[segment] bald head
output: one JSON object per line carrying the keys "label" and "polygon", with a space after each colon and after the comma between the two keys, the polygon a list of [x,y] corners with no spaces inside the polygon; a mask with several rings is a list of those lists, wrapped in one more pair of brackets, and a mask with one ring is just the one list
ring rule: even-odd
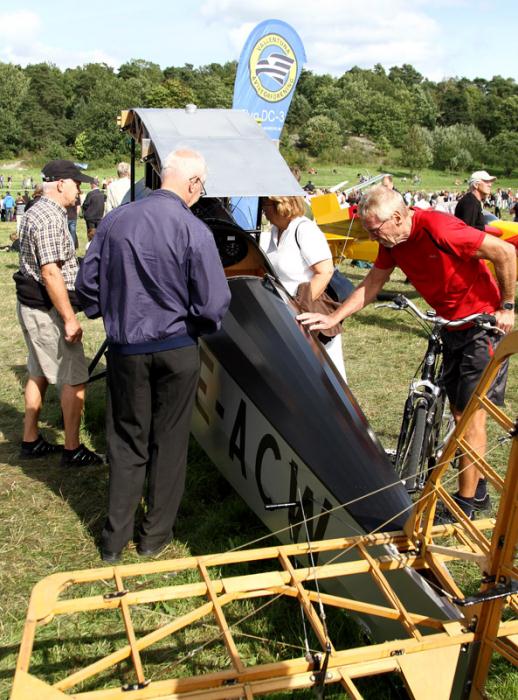
{"label": "bald head", "polygon": [[171,152],[164,161],[161,173],[162,189],[167,189],[172,191],[179,195],[186,203],[190,207],[204,194],[204,185],[207,175],[207,168],[205,160],[199,152],[190,149],[182,148]]}

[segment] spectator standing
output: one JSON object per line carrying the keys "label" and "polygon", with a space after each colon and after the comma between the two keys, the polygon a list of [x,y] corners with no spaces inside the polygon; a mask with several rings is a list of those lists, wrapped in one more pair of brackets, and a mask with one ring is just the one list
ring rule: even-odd
{"label": "spectator standing", "polygon": [[5,216],[4,201],[4,197],[2,193],[0,191],[0,221],[5,221]]}
{"label": "spectator standing", "polygon": [[26,201],[19,191],[15,202],[16,229],[17,234],[19,235],[21,225],[23,217],[26,207]]}
{"label": "spectator standing", "polygon": [[33,196],[26,205],[25,212],[27,212],[29,208],[33,206],[43,194],[43,186],[42,184],[38,184],[34,189],[33,194]]}
{"label": "spectator standing", "polygon": [[104,215],[105,201],[104,192],[99,189],[99,182],[98,178],[94,178],[92,183],[90,192],[87,194],[82,206],[83,215],[86,223],[87,231],[87,236],[88,242],[91,242],[95,234],[97,227]]}
{"label": "spectator standing", "polygon": [[0,174],[0,189],[3,189],[4,187],[4,175],[2,174]]}
{"label": "spectator standing", "polygon": [[455,209],[455,216],[463,221],[468,225],[483,231],[485,230],[485,223],[482,208],[483,202],[490,196],[492,184],[496,178],[491,176],[485,171],[475,171],[468,180],[470,189],[458,202]]}
{"label": "spectator standing", "polygon": [[4,198],[4,204],[5,214],[6,218],[4,219],[8,222],[12,222],[14,214],[15,200],[8,190]]}
{"label": "spectator standing", "polygon": [[130,164],[125,162],[120,162],[117,167],[117,174],[118,178],[110,183],[107,187],[106,208],[105,206],[106,213],[108,213],[120,205],[130,188]]}
{"label": "spectator standing", "polygon": [[82,329],[76,317],[74,286],[78,268],[78,263],[67,227],[66,207],[72,205],[78,196],[80,184],[91,180],[69,160],[55,160],[46,164],[42,172],[45,181],[43,186],[44,196],[24,215],[20,233],[20,269],[14,276],[16,284],[18,317],[28,349],[28,378],[25,390],[25,414],[21,457],[26,458],[44,457],[62,450],[60,446],[48,443],[38,432],[38,421],[48,384],[56,384],[59,389],[65,432],[65,443],[61,460],[62,465],[68,467],[83,466],[102,463],[102,458],[79,443],[79,431],[88,369],[82,345]]}
{"label": "spectator standing", "polygon": [[104,561],[114,563],[120,558],[122,550],[133,536],[135,515],[147,477],[147,509],[139,533],[137,553],[144,557],[156,554],[171,541],[177,512],[183,494],[191,416],[199,370],[198,335],[217,330],[230,301],[230,294],[212,233],[189,209],[204,193],[206,166],[201,154],[188,150],[178,150],[165,159],[161,175],[162,187],[145,198],[125,205],[109,213],[102,221],[84,259],[77,279],[76,288],[87,316],[94,318],[102,315],[109,347],[107,359],[110,401],[107,413],[107,437],[110,471],[108,516],[102,534],[101,555]]}
{"label": "spectator standing", "polygon": [[[476,313],[489,313],[495,316],[498,328],[504,333],[512,331],[515,318],[516,254],[513,246],[497,237],[475,230],[449,215],[438,212],[408,209],[399,194],[382,187],[377,187],[370,191],[360,204],[360,219],[370,238],[380,244],[375,266],[351,295],[332,315],[306,313],[297,317],[312,330],[318,331],[333,326],[374,300],[396,266],[400,267],[430,306],[440,315],[450,320]],[[459,420],[500,338],[476,326],[462,329],[449,330],[446,326],[441,333],[444,347],[444,383],[455,420]],[[467,453],[460,458],[459,490],[454,497],[461,509],[472,519],[475,511],[490,506],[487,485]],[[475,411],[468,426],[466,437],[483,456],[486,446],[486,411],[481,408]],[[507,370],[504,365],[487,396],[497,405],[503,405]],[[497,282],[482,259],[488,259],[494,264]]]}

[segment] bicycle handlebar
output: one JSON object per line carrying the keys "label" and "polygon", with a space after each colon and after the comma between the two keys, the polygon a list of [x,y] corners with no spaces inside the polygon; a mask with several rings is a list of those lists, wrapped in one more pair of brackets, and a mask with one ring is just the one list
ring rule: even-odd
{"label": "bicycle handlebar", "polygon": [[381,292],[376,296],[379,301],[389,303],[376,304],[376,308],[386,307],[396,310],[408,310],[420,319],[429,323],[441,326],[457,327],[469,323],[473,323],[486,330],[491,330],[500,332],[496,325],[496,318],[488,313],[474,314],[455,320],[449,320],[439,316],[430,310],[424,313],[409,299],[402,294],[391,292]]}

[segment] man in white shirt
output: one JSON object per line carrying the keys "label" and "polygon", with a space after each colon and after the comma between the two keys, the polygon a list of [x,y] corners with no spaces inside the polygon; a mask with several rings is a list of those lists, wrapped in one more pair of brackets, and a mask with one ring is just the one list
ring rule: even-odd
{"label": "man in white shirt", "polygon": [[109,184],[107,188],[107,194],[105,212],[107,213],[119,206],[130,188],[130,164],[125,162],[120,162],[117,166],[117,171],[118,179]]}

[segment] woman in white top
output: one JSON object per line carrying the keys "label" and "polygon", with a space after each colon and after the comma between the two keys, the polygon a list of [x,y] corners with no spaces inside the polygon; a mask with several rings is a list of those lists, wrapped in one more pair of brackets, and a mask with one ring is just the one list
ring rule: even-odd
{"label": "woman in white top", "polygon": [[[289,293],[295,297],[299,284],[309,282],[313,300],[318,299],[325,289],[332,276],[334,268],[331,251],[324,235],[315,223],[305,216],[305,202],[303,197],[296,196],[272,197],[262,200],[263,212],[272,225],[271,232],[262,232],[260,241],[261,247],[267,255],[281,282]],[[324,346],[340,374],[346,379],[342,347],[342,338],[340,333],[329,340]]]}

